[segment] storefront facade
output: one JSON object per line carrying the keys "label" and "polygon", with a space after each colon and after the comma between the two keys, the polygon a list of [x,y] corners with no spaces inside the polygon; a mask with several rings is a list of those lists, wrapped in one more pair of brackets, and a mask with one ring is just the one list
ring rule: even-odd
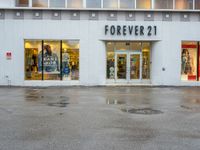
{"label": "storefront facade", "polygon": [[[29,3],[27,7],[10,7],[12,3],[6,4],[6,1],[0,10],[0,85],[27,86],[58,86],[81,85],[119,85],[172,86],[200,86],[200,32],[199,28],[200,24],[200,16],[198,10],[189,9],[183,10],[150,10],[149,8],[140,10],[132,9],[102,9],[56,8],[47,8],[34,7],[33,3],[31,9]],[[197,2],[195,6],[193,3],[193,8],[197,8]],[[152,7],[157,7],[155,2]],[[172,5],[173,9],[176,6]]]}

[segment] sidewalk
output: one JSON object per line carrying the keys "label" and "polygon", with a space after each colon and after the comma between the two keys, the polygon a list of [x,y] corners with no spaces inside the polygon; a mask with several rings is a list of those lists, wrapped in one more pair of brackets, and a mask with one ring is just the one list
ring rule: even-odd
{"label": "sidewalk", "polygon": [[200,148],[200,88],[194,87],[167,87],[163,88],[153,87],[63,87],[54,87],[50,88],[0,88],[0,150],[170,150],[196,150]]}

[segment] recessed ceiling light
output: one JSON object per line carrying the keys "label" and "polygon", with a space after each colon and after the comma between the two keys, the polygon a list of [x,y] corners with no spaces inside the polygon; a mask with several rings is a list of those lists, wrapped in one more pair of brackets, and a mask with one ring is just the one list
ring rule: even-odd
{"label": "recessed ceiling light", "polygon": [[76,17],[77,15],[77,13],[73,13],[73,16]]}
{"label": "recessed ceiling light", "polygon": [[151,14],[147,14],[147,17],[150,18],[153,16]]}
{"label": "recessed ceiling light", "polygon": [[166,14],[165,17],[168,18],[171,16],[168,14]]}
{"label": "recessed ceiling light", "polygon": [[133,15],[132,13],[129,13],[129,16],[130,18],[134,16]]}
{"label": "recessed ceiling light", "polygon": [[16,16],[18,17],[22,15],[21,14],[20,12],[16,12]]}
{"label": "recessed ceiling light", "polygon": [[188,15],[186,14],[184,14],[184,18],[188,18]]}
{"label": "recessed ceiling light", "polygon": [[95,17],[97,15],[94,13],[92,13],[92,17]]}
{"label": "recessed ceiling light", "polygon": [[39,11],[38,13],[37,11],[35,14],[36,17],[39,17],[40,15]]}
{"label": "recessed ceiling light", "polygon": [[56,12],[55,14],[54,12],[54,16],[57,17],[60,15]]}
{"label": "recessed ceiling light", "polygon": [[114,17],[115,16],[112,12],[110,15],[110,17]]}

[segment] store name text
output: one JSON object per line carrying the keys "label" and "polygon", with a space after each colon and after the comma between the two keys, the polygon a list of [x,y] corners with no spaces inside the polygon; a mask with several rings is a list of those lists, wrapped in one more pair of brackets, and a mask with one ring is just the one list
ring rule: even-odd
{"label": "store name text", "polygon": [[142,36],[146,36],[144,35],[151,36],[156,36],[157,34],[157,26],[145,26],[147,27],[140,25],[142,26],[137,25],[133,26],[134,25],[121,25],[123,26],[118,25],[114,25],[108,26],[110,25],[105,25],[105,35],[110,35],[125,36],[129,35]]}

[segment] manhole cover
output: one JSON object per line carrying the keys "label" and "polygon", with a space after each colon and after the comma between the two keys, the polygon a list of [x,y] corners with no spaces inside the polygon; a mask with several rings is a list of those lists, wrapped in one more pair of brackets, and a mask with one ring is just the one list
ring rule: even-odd
{"label": "manhole cover", "polygon": [[140,109],[132,108],[125,108],[121,110],[124,112],[126,112],[134,114],[142,114],[147,115],[158,114],[162,114],[163,112],[159,110],[155,110],[150,108],[138,108]]}
{"label": "manhole cover", "polygon": [[66,100],[62,100],[58,102],[56,102],[48,103],[48,106],[63,107],[67,107],[68,103],[69,104]]}

